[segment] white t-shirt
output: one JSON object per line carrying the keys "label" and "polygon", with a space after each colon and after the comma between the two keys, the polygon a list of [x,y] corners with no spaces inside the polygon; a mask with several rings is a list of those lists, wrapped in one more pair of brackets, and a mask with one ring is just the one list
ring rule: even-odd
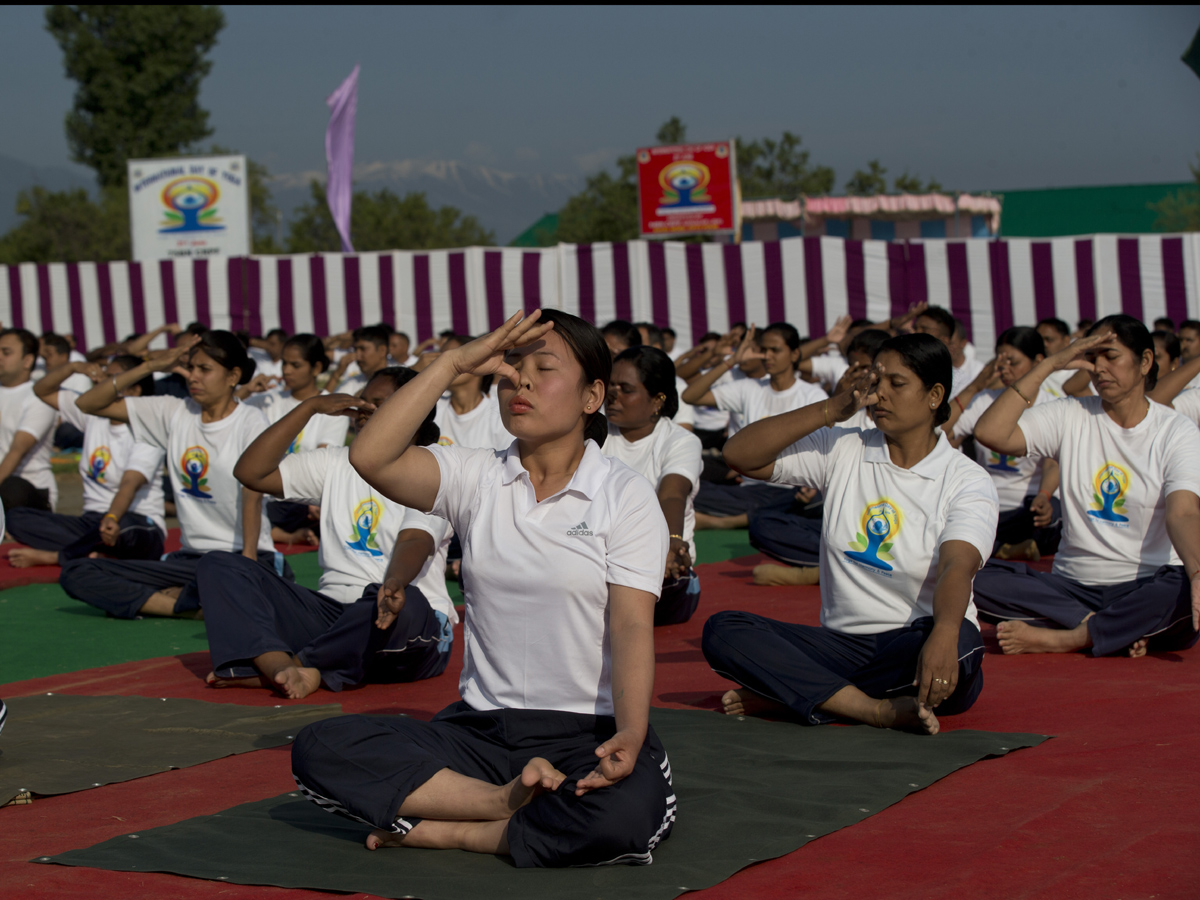
{"label": "white t-shirt", "polygon": [[279,464],[284,499],[321,505],[321,541],[317,552],[321,572],[318,591],[346,605],[359,600],[366,585],[384,582],[398,533],[407,528],[417,528],[431,535],[435,550],[412,583],[422,590],[434,610],[442,612],[453,624],[459,621],[445,583],[445,558],[452,533],[446,520],[417,512],[388,499],[373,489],[349,463],[349,447],[329,447],[285,457]]}
{"label": "white t-shirt", "polygon": [[635,442],[628,441],[614,425],[609,425],[607,439],[602,449],[603,454],[619,460],[646,478],[657,490],[663,478],[670,474],[680,475],[691,482],[691,489],[686,499],[683,538],[688,544],[691,558],[696,560],[694,500],[699,489],[701,472],[703,468],[701,440],[692,433],[680,427],[671,420],[660,418],[651,434]]}
{"label": "white t-shirt", "polygon": [[369,382],[369,378],[364,374],[358,372],[357,374],[344,377],[338,385],[335,392],[339,394],[343,394],[356,395],[364,389]]}
{"label": "white t-shirt", "polygon": [[[976,440],[976,459],[984,467],[992,478],[998,494],[1001,509],[1006,511],[1020,508],[1027,496],[1036,495],[1040,489],[1043,459],[1034,455],[1015,457],[995,452]],[[960,439],[972,434],[979,420],[1003,390],[993,389],[977,393],[953,427],[953,436]],[[1053,402],[1056,398],[1044,390],[1040,390],[1035,397],[1035,406],[1048,402]]]}
{"label": "white t-shirt", "polygon": [[1200,427],[1200,390],[1194,389],[1189,389],[1180,393],[1173,402],[1175,410]]}
{"label": "white t-shirt", "polygon": [[[772,388],[769,375],[758,378],[746,377],[718,387],[714,387],[712,391],[720,409],[729,411],[729,438],[747,425],[775,415],[786,413],[825,399],[829,396],[820,387],[797,378],[792,386],[784,391],[776,391]],[[743,477],[741,485],[764,484],[760,480]]]}
{"label": "white t-shirt", "polygon": [[1045,378],[1040,388],[1056,399],[1064,398],[1069,396],[1065,389],[1066,382],[1077,373],[1077,370],[1071,369],[1066,369],[1053,372]]}
{"label": "white t-shirt", "polygon": [[456,413],[449,397],[440,398],[436,405],[435,420],[439,427],[441,435],[438,443],[443,446],[455,445],[473,449],[505,450],[512,442],[514,437],[505,427],[502,421],[497,392],[484,395],[475,408],[461,415]]}
{"label": "white t-shirt", "polygon": [[984,367],[983,363],[971,357],[966,357],[962,366],[953,368],[952,375],[951,400],[976,378]]}
{"label": "white t-shirt", "polygon": [[[707,431],[724,431],[729,424],[730,417],[729,413],[714,406],[693,406],[693,413],[694,419],[693,426],[697,429]],[[714,383],[712,390],[719,386],[730,384],[736,380],[743,380],[746,376],[736,367],[721,375]]]}
{"label": "white t-shirt", "polygon": [[57,399],[61,418],[85,433],[79,466],[83,485],[83,510],[107,514],[118,491],[125,472],[130,470],[142,473],[147,482],[135,493],[129,512],[150,518],[165,536],[166,532],[162,483],[163,450],[158,447],[135,440],[129,427],[102,417],[83,413],[76,407],[76,393],[64,390],[59,392]]}
{"label": "white t-shirt", "polygon": [[682,400],[683,392],[687,389],[688,385],[682,378],[676,377],[675,382],[678,400],[678,409],[676,415],[670,420],[679,425],[687,425],[695,427],[696,417],[696,408]]}
{"label": "white t-shirt", "polygon": [[268,352],[258,347],[250,347],[247,354],[255,361],[255,375],[264,375],[272,377],[281,378],[283,373],[282,368],[282,360],[273,360]]}
{"label": "white t-shirt", "polygon": [[[201,407],[194,401],[164,395],[124,400],[135,439],[162,448],[166,454],[166,466],[173,488],[183,548],[203,552],[214,550],[241,552],[243,545],[241,486],[232,471],[242,453],[269,425],[260,410],[239,403],[231,414],[214,423],[201,422]],[[258,537],[258,550],[269,552],[274,550],[264,502]]]}
{"label": "white t-shirt", "polygon": [[[288,453],[309,452],[322,446],[343,447],[350,422],[349,417],[318,414],[311,417],[304,428],[288,448]],[[275,424],[303,402],[295,399],[289,390],[277,391],[273,390],[251,395],[244,403],[262,411],[270,424]],[[322,391],[322,396],[328,392]]]}
{"label": "white t-shirt", "polygon": [[51,509],[55,508],[57,501],[57,487],[51,466],[51,446],[57,415],[53,408],[35,396],[32,380],[13,387],[0,387],[0,459],[9,452],[17,432],[24,432],[34,437],[36,442],[12,473],[26,480],[36,488],[48,490]]}
{"label": "white t-shirt", "polygon": [[812,375],[818,379],[826,392],[832,394],[841,378],[849,368],[849,363],[840,353],[816,355],[810,359]]}
{"label": "white t-shirt", "polygon": [[1060,493],[1063,511],[1063,533],[1052,572],[1088,586],[1124,583],[1152,575],[1160,566],[1181,564],[1166,531],[1166,496],[1181,489],[1200,495],[1200,432],[1185,418],[1169,408],[1152,402],[1145,418],[1131,429],[1122,428],[1103,410],[1101,397],[1056,400],[1026,411],[1018,422],[1030,453],[1056,458],[1060,465]]}
{"label": "white t-shirt", "polygon": [[[986,473],[952,446],[939,428],[936,449],[909,470],[892,463],[884,434],[876,429],[865,431],[837,427],[820,429],[787,448],[775,463],[772,482],[818,488],[824,495],[820,568],[822,625],[848,634],[873,634],[900,628],[923,616],[932,616],[940,546],[950,540],[968,541],[986,561],[991,554],[998,520],[998,503],[995,489]],[[978,626],[973,598],[964,617]]]}
{"label": "white t-shirt", "polygon": [[586,442],[583,457],[568,487],[538,503],[515,440],[506,452],[429,446],[440,467],[440,487],[431,512],[448,519],[462,541],[465,603],[465,653],[460,685],[461,697],[474,709],[516,708],[557,710],[592,715],[612,715],[610,641],[608,625],[608,584],[626,586],[659,596],[669,543],[668,531],[653,485],[624,464],[604,456],[594,442]]}

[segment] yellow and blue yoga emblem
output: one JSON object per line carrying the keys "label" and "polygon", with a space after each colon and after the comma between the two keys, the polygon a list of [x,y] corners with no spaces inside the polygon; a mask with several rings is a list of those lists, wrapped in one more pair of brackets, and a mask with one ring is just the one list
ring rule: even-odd
{"label": "yellow and blue yoga emblem", "polygon": [[1122,511],[1125,504],[1125,495],[1129,486],[1129,476],[1127,470],[1115,463],[1107,462],[1096,472],[1093,481],[1093,504],[1095,508],[1088,511],[1089,517],[1115,524],[1128,523],[1129,519]]}
{"label": "yellow and blue yoga emblem", "polygon": [[212,493],[207,487],[208,482],[206,477],[209,466],[209,457],[205,447],[196,445],[186,449],[181,459],[181,476],[182,492],[197,499],[212,500]]}
{"label": "yellow and blue yoga emblem", "polygon": [[105,483],[107,471],[111,463],[111,453],[108,447],[103,445],[95,448],[90,455],[88,466],[87,477],[97,483]]}
{"label": "yellow and blue yoga emblem", "polygon": [[901,527],[901,513],[898,507],[890,500],[883,498],[867,505],[861,517],[861,529],[849,545],[851,549],[844,552],[845,556],[861,564],[883,571],[892,571],[894,567],[890,564],[894,559],[890,552]]}
{"label": "yellow and blue yoga emblem", "polygon": [[1011,464],[1017,457],[1012,456],[994,451],[990,451],[990,461],[986,468],[995,471],[1013,473],[1017,473],[1021,470]]}
{"label": "yellow and blue yoga emblem", "polygon": [[378,546],[377,537],[377,528],[382,512],[381,504],[372,496],[359,502],[354,511],[353,520],[354,531],[346,542],[347,548],[353,550],[366,553],[375,558],[384,555]]}
{"label": "yellow and blue yoga emblem", "polygon": [[287,449],[285,455],[288,455],[300,452],[301,441],[303,440],[304,434],[304,429],[301,429]]}

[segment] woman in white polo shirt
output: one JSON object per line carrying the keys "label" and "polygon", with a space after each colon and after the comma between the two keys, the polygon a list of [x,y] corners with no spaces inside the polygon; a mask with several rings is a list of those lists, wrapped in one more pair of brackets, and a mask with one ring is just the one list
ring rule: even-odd
{"label": "woman in white polo shirt", "polygon": [[[293,578],[289,565],[274,549],[260,494],[243,490],[232,471],[242,452],[269,424],[261,412],[237,401],[234,390],[253,376],[254,366],[241,342],[231,332],[215,330],[184,338],[170,351],[99,383],[75,401],[80,412],[128,424],[135,440],[163,449],[174,492],[183,548],[157,560],[76,559],[65,563],[59,582],[67,594],[123,619],[143,615],[196,615],[202,601],[195,587],[195,572],[204,553],[215,550],[239,552],[285,577]],[[169,371],[182,363],[187,366],[189,400],[171,396],[123,397],[121,393],[155,371]]]}
{"label": "woman in white polo shirt", "polygon": [[[304,728],[293,745],[293,772],[303,791],[322,806],[376,825],[366,846],[452,847],[511,856],[518,867],[652,862],[651,851],[670,833],[676,808],[666,753],[647,721],[654,671],[653,608],[661,587],[670,538],[654,489],[645,478],[599,451],[608,429],[600,412],[611,373],[611,355],[597,329],[574,315],[543,309],[523,321],[518,313],[496,332],[443,354],[385,404],[351,446],[350,461],[369,483],[396,502],[447,518],[462,540],[465,605],[462,698],[428,723],[409,718],[341,717]],[[462,373],[495,374],[506,428],[517,437],[506,451],[408,445],[444,390]]]}
{"label": "woman in white polo shirt", "polygon": [[[817,488],[825,494],[820,570],[822,627],[791,624],[741,612],[719,612],[704,625],[703,652],[714,670],[741,685],[721,698],[726,714],[750,714],[786,707],[811,725],[846,718],[881,727],[940,729],[935,713],[956,714],[972,706],[982,687],[983,646],[972,602],[972,579],[991,550],[998,513],[997,494],[987,473],[951,446],[940,426],[949,415],[948,398],[953,376],[950,352],[934,337],[913,333],[888,339],[876,354],[874,367],[855,388],[828,400],[747,426],[726,446],[726,457],[735,468],[753,477]],[[837,427],[867,405],[872,407],[875,429]]]}
{"label": "woman in white polo shirt", "polygon": [[[235,553],[206,553],[197,571],[213,668],[206,681],[217,688],[237,684],[272,688],[292,699],[302,699],[322,685],[333,691],[364,682],[409,682],[440,675],[448,661],[457,617],[443,577],[450,530],[445,520],[405,508],[374,491],[349,464],[347,446],[329,447],[296,454],[287,450],[316,417],[355,417],[359,429],[392,393],[416,376],[410,368],[394,367],[375,372],[358,397],[327,394],[308,398],[264,432],[244,451],[234,473],[247,489],[320,505],[323,537],[318,552],[322,574],[316,591],[289,582]],[[418,447],[436,442],[439,432],[430,414],[413,440]]]}
{"label": "woman in white polo shirt", "polygon": [[[1151,649],[1176,649],[1194,644],[1200,619],[1200,433],[1184,417],[1145,396],[1155,388],[1157,369],[1152,338],[1141,321],[1117,314],[1098,321],[1085,337],[1040,363],[997,398],[975,427],[978,438],[999,452],[1017,456],[1036,454],[1057,458],[1060,466],[1064,532],[1051,574],[1035,571],[1020,563],[992,560],[975,580],[979,610],[1000,620],[998,636],[1004,653],[1089,651],[1095,656],[1123,653],[1138,657]],[[1027,407],[1049,374],[1082,364],[1089,373],[1096,395]]]}
{"label": "woman in white polo shirt", "polygon": [[[773,323],[757,335],[753,324],[743,339],[736,353],[691,382],[682,399],[696,406],[714,406],[731,414],[730,434],[735,433],[734,422],[741,428],[765,418],[800,408],[828,397],[820,387],[797,378],[795,369],[801,354],[800,336],[792,324]],[[765,505],[789,507],[793,494],[791,490],[744,477],[740,485],[719,485],[704,481],[697,496],[698,525],[703,528],[747,528],[749,512]],[[717,383],[722,376],[745,361],[756,357],[763,359],[767,374],[761,378],[736,380],[726,384]]]}
{"label": "woman in white polo shirt", "polygon": [[693,505],[703,467],[701,439],[673,421],[679,402],[676,392],[674,366],[666,352],[646,345],[623,350],[614,360],[605,407],[609,432],[602,449],[605,455],[616,458],[647,478],[657,488],[658,498],[670,532],[670,545],[660,599],[655,607],[655,625],[676,624],[690,620],[700,600],[700,581],[692,566],[695,559],[695,515]]}

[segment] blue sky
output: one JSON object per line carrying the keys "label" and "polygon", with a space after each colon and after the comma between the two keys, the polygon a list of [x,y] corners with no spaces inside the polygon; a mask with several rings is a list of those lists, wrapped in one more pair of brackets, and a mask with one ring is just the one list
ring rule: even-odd
{"label": "blue sky", "polygon": [[[280,174],[323,170],[324,97],[360,62],[357,162],[448,159],[517,173],[579,176],[595,171],[638,145],[649,143],[660,122],[675,113],[685,120],[691,139],[776,136],[786,129],[801,134],[815,161],[835,167],[839,188],[856,167],[877,156],[894,175],[906,169],[964,190],[1187,180],[1200,145],[1200,80],[1178,60],[1200,22],[1199,7],[871,8],[636,7],[608,8],[390,8],[386,7],[230,7],[202,96],[220,143],[245,151]],[[0,154],[41,166],[70,165],[62,124],[72,96],[56,45],[44,29],[41,8],[0,8]]]}

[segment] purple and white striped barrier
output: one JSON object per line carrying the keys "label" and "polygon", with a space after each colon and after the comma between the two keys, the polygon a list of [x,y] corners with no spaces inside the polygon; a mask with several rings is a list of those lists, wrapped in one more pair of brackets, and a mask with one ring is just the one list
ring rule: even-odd
{"label": "purple and white striped barrier", "polygon": [[1123,311],[1149,322],[1158,316],[1200,319],[1200,234],[992,240],[859,241],[830,237],[806,237],[736,245],[641,242],[567,245],[544,249],[497,248],[120,263],[26,264],[0,267],[0,323],[73,334],[81,347],[95,346],[175,320],[262,333],[271,328],[330,334],[383,320],[421,340],[447,328],[476,335],[495,327],[514,311],[556,306],[601,324],[617,317],[672,326],[685,347],[704,331],[726,331],[731,322],[791,321],[802,334],[822,334],[840,314],[883,320],[922,300],[948,308],[963,320],[974,343],[988,348],[1002,329],[1055,315],[1070,322]]}

